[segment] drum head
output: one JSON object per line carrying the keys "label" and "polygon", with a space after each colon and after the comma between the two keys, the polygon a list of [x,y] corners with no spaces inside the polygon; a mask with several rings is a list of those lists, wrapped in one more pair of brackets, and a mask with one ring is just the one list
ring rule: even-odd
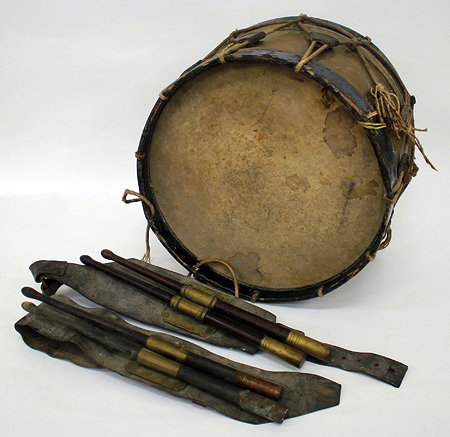
{"label": "drum head", "polygon": [[[172,238],[196,259],[219,258],[232,264],[241,282],[253,287],[276,289],[292,289],[317,284],[339,274],[363,255],[380,230],[385,210],[385,190],[376,157],[365,130],[343,103],[312,79],[284,66],[263,62],[240,61],[214,66],[185,81],[167,101],[156,122],[153,133],[146,147],[147,183],[152,192],[151,196]],[[230,274],[219,265],[212,268],[224,275]]]}

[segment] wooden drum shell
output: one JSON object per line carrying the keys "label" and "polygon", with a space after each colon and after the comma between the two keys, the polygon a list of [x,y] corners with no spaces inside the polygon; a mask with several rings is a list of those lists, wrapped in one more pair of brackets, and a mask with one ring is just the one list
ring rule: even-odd
{"label": "wooden drum shell", "polygon": [[[293,18],[285,18],[265,22],[236,34],[233,41],[226,40],[204,59],[192,67],[162,92],[146,124],[137,154],[140,193],[154,206],[154,211],[143,203],[145,213],[156,235],[174,257],[191,272],[202,258],[219,258],[231,264],[238,275],[241,296],[258,301],[285,301],[305,299],[322,295],[338,287],[357,273],[373,258],[388,232],[394,204],[408,183],[413,165],[414,146],[405,134],[397,136],[388,129],[368,129],[367,123],[377,121],[373,116],[375,108],[371,94],[375,81],[397,95],[406,117],[412,120],[411,98],[391,64],[375,46],[347,28],[322,20],[305,18],[299,26],[295,23],[271,34],[270,31]],[[313,32],[336,38],[340,44],[325,51],[305,64],[299,73],[295,70],[309,46]],[[196,273],[197,278],[228,290],[234,289],[229,272],[219,264],[203,265]],[[256,32],[267,32],[266,36],[252,46],[231,50],[239,41]]]}

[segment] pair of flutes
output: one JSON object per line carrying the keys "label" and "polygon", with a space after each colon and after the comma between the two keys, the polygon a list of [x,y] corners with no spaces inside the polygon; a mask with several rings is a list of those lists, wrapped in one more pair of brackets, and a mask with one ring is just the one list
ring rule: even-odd
{"label": "pair of flutes", "polygon": [[[167,304],[176,311],[193,317],[203,323],[220,329],[261,349],[269,352],[298,367],[302,365],[305,359],[305,354],[302,350],[278,340],[265,333],[260,326],[254,325],[253,320],[242,322],[235,315],[232,310],[238,308],[221,301],[214,296],[190,286],[181,283],[149,270],[137,264],[127,260],[105,249],[101,253],[104,258],[112,260],[145,277],[153,280],[171,289],[171,291],[155,286],[136,277],[103,264],[86,255],[80,257],[81,262],[138,289],[142,292],[155,298]],[[246,311],[241,310],[238,314],[252,316],[256,319],[264,321],[264,319],[257,317]],[[228,312],[223,312],[223,307],[231,308]]]}
{"label": "pair of flutes", "polygon": [[[167,341],[156,335],[148,335],[131,327],[125,326],[97,316],[85,310],[44,295],[29,287],[24,287],[21,292],[26,296],[43,302],[59,310],[93,324],[96,326],[130,340],[136,345],[131,347],[132,360],[126,369],[139,376],[141,372],[135,372],[136,364],[183,382],[190,384],[238,406],[244,410],[274,422],[281,423],[284,419],[288,411],[287,406],[277,401],[282,393],[283,387],[276,383],[263,379],[210,359],[188,350],[173,342]],[[97,335],[95,340],[102,341]],[[69,325],[76,330],[77,326]]]}
{"label": "pair of flutes", "polygon": [[134,276],[98,262],[86,255],[80,257],[81,262],[138,289],[143,292],[162,301],[181,313],[189,315],[206,324],[216,327],[266,351],[273,353],[288,362],[298,367],[304,362],[306,356],[320,363],[350,371],[361,372],[399,388],[408,367],[397,361],[376,354],[355,352],[321,342],[307,336],[303,332],[266,319],[220,299],[217,293],[209,292],[184,284],[117,255],[106,249],[101,252],[104,258],[115,262],[171,290],[160,288]]}

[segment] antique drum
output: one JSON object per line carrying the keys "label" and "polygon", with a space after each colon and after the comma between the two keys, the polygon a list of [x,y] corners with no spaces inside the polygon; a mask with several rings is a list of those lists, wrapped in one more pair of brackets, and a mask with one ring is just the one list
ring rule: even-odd
{"label": "antique drum", "polygon": [[231,265],[239,279],[240,296],[255,301],[289,301],[321,296],[341,285],[361,270],[389,240],[393,207],[417,169],[414,163],[414,146],[421,147],[414,133],[412,110],[414,102],[389,61],[370,40],[341,25],[301,15],[297,17],[272,20],[233,33],[211,53],[191,67],[162,92],[148,119],[136,154],[140,195],[146,216],[152,229],[171,254],[200,280],[232,291],[231,273],[221,263],[207,263],[196,269],[198,262],[207,259],[220,259]]}

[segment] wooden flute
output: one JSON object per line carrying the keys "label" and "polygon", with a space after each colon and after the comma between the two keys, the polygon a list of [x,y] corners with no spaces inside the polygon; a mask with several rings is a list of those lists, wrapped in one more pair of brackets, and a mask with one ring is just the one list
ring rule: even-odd
{"label": "wooden flute", "polygon": [[216,327],[266,351],[271,353],[298,367],[304,363],[306,353],[296,348],[272,338],[254,328],[236,322],[225,315],[187,299],[179,295],[157,287],[128,274],[112,268],[97,261],[86,255],[81,255],[80,260],[81,262],[123,282],[134,287],[147,294],[160,300],[179,312],[189,315],[206,324]]}
{"label": "wooden flute", "polygon": [[220,299],[217,295],[174,280],[115,254],[111,250],[104,249],[101,253],[104,258],[111,260],[171,289],[183,297],[225,315],[230,318],[266,333],[273,338],[286,343],[298,349],[325,364],[350,371],[361,372],[394,386],[399,387],[407,370],[407,366],[399,362],[377,354],[350,351],[333,345],[327,344],[306,336],[303,332],[263,318]]}
{"label": "wooden flute", "polygon": [[[171,377],[195,386],[237,405],[242,409],[275,422],[282,423],[287,413],[287,406],[267,397],[276,398],[280,397],[282,389],[280,385],[237,370],[189,351],[185,351],[182,347],[152,335],[149,336],[139,331],[96,316],[86,311],[42,294],[29,287],[24,287],[21,293],[27,297],[38,300],[54,307],[64,312],[89,322],[101,328],[115,333],[140,345],[133,349],[133,354],[136,362],[146,367]],[[245,387],[244,391],[241,387]]]}

